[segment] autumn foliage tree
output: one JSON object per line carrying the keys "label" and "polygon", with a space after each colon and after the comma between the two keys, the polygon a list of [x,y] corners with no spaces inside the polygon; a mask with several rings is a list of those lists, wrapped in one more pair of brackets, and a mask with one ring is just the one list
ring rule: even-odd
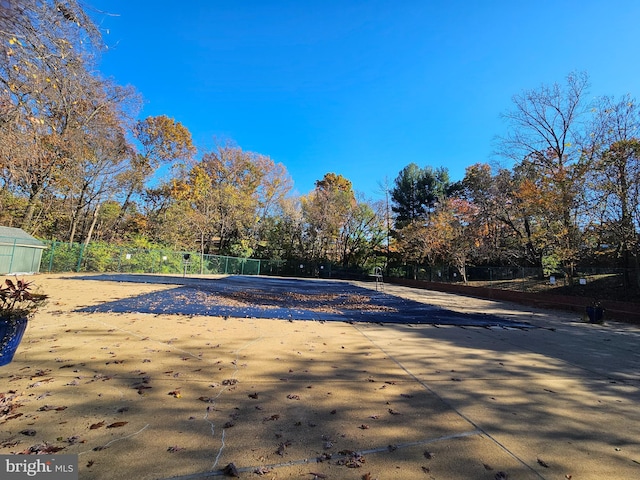
{"label": "autumn foliage tree", "polygon": [[338,262],[340,257],[338,238],[347,221],[350,211],[357,205],[351,181],[341,175],[333,173],[326,173],[322,179],[315,182],[315,189],[306,196],[302,197],[302,209],[307,226],[306,235],[308,246],[308,256],[313,262],[325,258]]}
{"label": "autumn foliage tree", "polygon": [[282,200],[291,187],[291,182],[285,167],[266,156],[244,151],[237,146],[225,145],[204,154],[201,160],[195,163],[184,176],[173,180],[169,192],[174,200],[169,213],[173,219],[179,219],[185,236],[184,242],[189,243],[189,236],[199,244],[201,253],[222,253],[245,257],[251,256],[261,240],[261,225]]}
{"label": "autumn foliage tree", "polygon": [[513,108],[503,115],[509,126],[508,134],[501,138],[499,145],[501,153],[515,160],[526,178],[522,185],[523,191],[520,200],[539,202],[531,207],[545,213],[540,219],[544,221],[555,253],[561,258],[567,275],[571,278],[580,250],[580,234],[577,217],[580,207],[580,193],[584,178],[584,168],[581,160],[586,140],[583,126],[588,105],[585,98],[588,86],[588,76],[583,73],[572,73],[567,76],[565,85],[543,85],[537,89],[527,90],[513,97]]}
{"label": "autumn foliage tree", "polygon": [[0,166],[6,186],[25,198],[25,209],[20,223],[27,229],[33,230],[35,215],[49,207],[43,204],[49,190],[55,187],[61,173],[81,147],[78,143],[79,132],[90,128],[96,104],[101,101],[93,96],[96,91],[88,66],[99,45],[99,34],[95,26],[76,1],[58,2],[28,0],[24,2],[4,2],[2,8],[0,42],[0,141],[3,145]]}
{"label": "autumn foliage tree", "polygon": [[101,78],[94,71],[95,61],[101,47],[100,33],[77,1],[56,2],[44,0],[26,0],[22,2],[4,2],[2,8],[0,39],[2,61],[0,67],[0,164],[3,182],[3,201],[19,198],[23,209],[19,214],[19,225],[35,234],[65,236],[73,242],[81,222],[85,227],[85,241],[90,240],[93,222],[86,222],[88,215],[95,215],[105,192],[114,193],[114,185],[111,181],[126,150],[125,117],[136,114],[128,110],[134,103],[135,92],[130,88],[121,87]]}
{"label": "autumn foliage tree", "polygon": [[138,198],[144,193],[147,183],[161,166],[165,165],[172,166],[185,164],[192,159],[196,151],[192,141],[191,133],[183,124],[165,115],[150,117],[135,123],[131,131],[132,143],[127,162],[116,177],[122,192],[122,201],[119,213],[112,230],[112,239],[117,238],[121,231],[123,222],[128,214],[135,213],[137,209],[130,212],[134,199]]}

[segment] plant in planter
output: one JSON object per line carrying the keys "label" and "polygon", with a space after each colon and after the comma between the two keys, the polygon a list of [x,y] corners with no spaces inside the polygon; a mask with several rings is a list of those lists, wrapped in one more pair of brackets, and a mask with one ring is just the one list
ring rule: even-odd
{"label": "plant in planter", "polygon": [[10,279],[6,279],[3,285],[0,285],[0,366],[5,365],[11,362],[25,331],[28,321],[45,302],[47,295],[30,292],[32,283],[16,278],[15,282]]}
{"label": "plant in planter", "polygon": [[603,323],[604,317],[604,309],[599,301],[595,300],[591,306],[586,306],[586,312],[590,323]]}

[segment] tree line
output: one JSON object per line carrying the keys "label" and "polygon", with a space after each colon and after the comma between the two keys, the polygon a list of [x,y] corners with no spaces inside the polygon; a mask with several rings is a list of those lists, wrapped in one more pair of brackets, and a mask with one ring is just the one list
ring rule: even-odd
{"label": "tree line", "polygon": [[293,183],[285,166],[262,154],[246,151],[229,141],[199,152],[187,127],[166,115],[138,119],[140,96],[132,87],[123,87],[102,76],[96,66],[102,47],[99,28],[76,0],[27,0],[7,2],[0,15],[0,225],[18,226],[39,237],[70,242],[103,242],[193,250],[207,253],[271,259],[300,259],[317,264],[328,262],[364,270],[375,265],[452,265],[465,277],[469,265],[527,265],[563,272],[570,278],[578,265],[604,265],[639,270],[640,194],[640,113],[632,96],[589,98],[587,73],[571,72],[562,83],[542,86],[513,95],[511,109],[503,114],[508,132],[496,141],[496,154],[508,165],[477,163],[467,168],[463,179],[452,183],[446,168],[410,163],[401,169],[394,181],[381,181],[382,200],[370,201],[354,190],[351,181],[332,171],[316,181],[314,190],[300,197],[291,194]]}

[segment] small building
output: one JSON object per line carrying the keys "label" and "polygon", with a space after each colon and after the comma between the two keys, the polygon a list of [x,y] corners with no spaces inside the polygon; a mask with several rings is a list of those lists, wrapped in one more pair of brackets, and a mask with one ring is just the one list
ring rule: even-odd
{"label": "small building", "polygon": [[0,226],[0,275],[5,274],[38,273],[40,269],[40,264],[43,250],[48,247],[44,243],[19,228]]}

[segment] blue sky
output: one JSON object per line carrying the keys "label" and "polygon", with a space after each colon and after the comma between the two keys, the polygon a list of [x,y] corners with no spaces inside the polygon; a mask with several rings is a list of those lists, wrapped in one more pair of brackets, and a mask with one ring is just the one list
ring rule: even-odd
{"label": "blue sky", "polygon": [[245,150],[258,152],[284,164],[293,178],[296,192],[306,195],[326,172],[337,172],[352,181],[355,189],[370,198],[378,197],[385,178],[392,182],[405,165],[414,162],[421,166],[448,167],[452,180],[461,180],[468,165],[493,160],[493,138],[506,130],[499,114],[511,108],[511,96],[540,85],[563,81],[570,71],[587,71],[591,80],[591,96],[639,94],[640,2],[579,0],[495,1],[487,0],[305,1],[201,0],[197,1],[87,0],[109,46],[101,61],[101,72],[121,84],[133,84],[146,100],[141,117],[166,114],[188,127],[200,149],[213,148],[215,138],[234,141]]}

